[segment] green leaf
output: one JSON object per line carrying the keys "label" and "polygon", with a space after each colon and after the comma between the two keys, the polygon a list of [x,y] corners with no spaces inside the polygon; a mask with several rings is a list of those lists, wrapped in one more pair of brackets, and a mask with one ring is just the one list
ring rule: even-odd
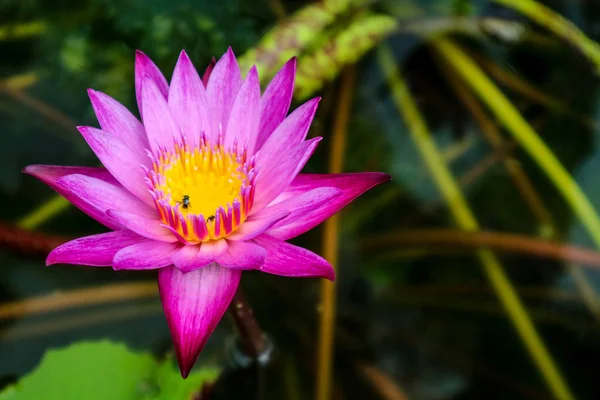
{"label": "green leaf", "polygon": [[149,354],[141,352],[133,352],[122,345],[106,341],[78,343],[65,348],[48,351],[37,368],[16,384],[0,392],[0,400],[58,399],[63,400],[97,399],[134,400],[144,399],[148,400],[189,399],[193,393],[199,390],[204,382],[214,380],[218,374],[218,370],[214,368],[203,369],[193,373],[186,380],[182,379],[174,364],[169,360],[159,363]]}
{"label": "green leaf", "polygon": [[295,86],[295,95],[298,100],[305,99],[321,88],[324,83],[334,78],[344,66],[353,64],[382,40],[392,33],[398,26],[395,19],[386,15],[361,15],[354,20],[340,32],[328,37],[322,45],[311,53],[303,55],[299,60]]}
{"label": "green leaf", "polygon": [[182,379],[178,370],[173,363],[166,361],[159,366],[156,372],[156,382],[161,392],[157,395],[149,397],[146,400],[157,400],[188,399],[192,398],[192,394],[199,391],[199,390],[205,382],[210,382],[216,380],[220,371],[218,368],[203,368],[197,371],[193,371],[185,380]]}

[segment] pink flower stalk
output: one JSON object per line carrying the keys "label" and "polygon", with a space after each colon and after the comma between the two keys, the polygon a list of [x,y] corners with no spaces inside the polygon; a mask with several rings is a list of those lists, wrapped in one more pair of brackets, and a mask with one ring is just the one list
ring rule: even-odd
{"label": "pink flower stalk", "polygon": [[135,66],[135,90],[143,124],[122,105],[107,95],[90,89],[88,93],[101,128],[81,127],[77,128],[106,168],[36,165],[27,167],[24,171],[43,181],[91,217],[109,228],[111,232],[79,238],[57,247],[47,257],[47,265],[59,263],[93,266],[111,266],[116,270],[137,270],[158,269],[158,284],[163,307],[172,336],[182,376],[188,375],[208,338],[227,309],[238,287],[243,270],[256,270],[288,277],[321,277],[334,280],[334,271],[325,259],[309,251],[285,242],[317,226],[368,189],[391,178],[384,173],[299,174],[322,138],[305,139],[319,102],[319,98],[308,101],[286,117],[292,98],[296,65],[295,58],[288,61],[269,84],[262,96],[256,67],[252,67],[243,80],[234,53],[229,49],[216,64],[210,66],[201,79],[184,50],[181,53],[169,85],[155,64],[143,53],[137,51]]}

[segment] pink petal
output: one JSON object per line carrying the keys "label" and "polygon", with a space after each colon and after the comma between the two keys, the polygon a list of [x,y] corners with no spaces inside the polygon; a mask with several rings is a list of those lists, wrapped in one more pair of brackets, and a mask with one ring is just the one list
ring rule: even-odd
{"label": "pink petal", "polygon": [[213,110],[213,117],[218,130],[215,136],[209,138],[213,143],[217,138],[219,133],[225,134],[227,130],[227,125],[232,107],[242,82],[241,75],[238,64],[233,52],[230,47],[217,63],[211,73],[207,88],[207,94]]}
{"label": "pink petal", "polygon": [[251,242],[235,241],[229,241],[228,244],[227,252],[217,259],[217,263],[223,267],[243,270],[258,269],[263,265],[267,252],[260,246]]}
{"label": "pink petal", "polygon": [[88,93],[93,108],[102,130],[116,136],[129,148],[133,150],[140,149],[140,150],[149,148],[147,138],[143,126],[133,114],[124,106],[109,96],[103,93],[88,89]]}
{"label": "pink petal", "polygon": [[240,241],[244,241],[249,240],[261,234],[289,215],[290,211],[284,208],[272,209],[266,208],[252,215],[234,232],[228,236],[227,240]]}
{"label": "pink petal", "polygon": [[209,79],[214,68],[216,63],[216,59],[213,56],[211,61],[207,67],[202,77],[202,82],[205,88],[207,87],[209,80]]}
{"label": "pink petal", "polygon": [[225,136],[225,148],[232,148],[234,142],[247,149],[247,153],[249,156],[254,154],[254,150],[257,137],[260,114],[260,84],[256,67],[252,67],[242,85],[238,93],[232,108],[229,119]]}
{"label": "pink petal", "polygon": [[329,263],[323,258],[313,253],[308,250],[269,236],[266,233],[253,240],[259,245],[267,250],[267,256],[262,267],[259,268],[260,271],[282,276],[295,277],[322,277],[333,281],[335,278],[335,272]]}
{"label": "pink petal", "polygon": [[188,375],[206,342],[227,309],[235,294],[241,278],[241,271],[224,268],[215,263],[203,268],[197,269],[188,273],[184,273],[172,266],[158,270],[158,285],[163,307],[173,340],[181,373],[184,378]]}
{"label": "pink petal", "polygon": [[146,78],[142,83],[142,96],[143,120],[150,147],[155,155],[159,154],[159,149],[164,148],[171,150],[174,146],[175,142],[181,142],[182,138],[180,128],[176,123],[170,110],[166,100],[152,79]]}
{"label": "pink petal", "polygon": [[165,78],[158,68],[149,57],[148,57],[142,52],[136,49],[135,70],[135,87],[138,106],[140,113],[143,117],[142,106],[142,92],[143,82],[147,77],[154,81],[155,84],[165,100],[168,95],[168,85]]}
{"label": "pink petal", "polygon": [[44,165],[30,165],[23,169],[23,172],[33,176],[39,179],[43,182],[54,188],[55,181],[65,176],[75,174],[84,175],[105,181],[114,185],[118,185],[118,183],[110,173],[105,168],[97,167],[64,166]]}
{"label": "pink petal", "polygon": [[317,109],[320,98],[315,98],[307,102],[298,108],[281,123],[269,137],[261,148],[257,156],[257,163],[262,168],[267,170],[278,164],[280,160],[284,158],[305,139]]}
{"label": "pink petal", "polygon": [[107,182],[102,180],[83,175],[75,174],[62,177],[56,181],[57,191],[66,197],[74,205],[99,222],[105,224],[113,226],[120,226],[120,224],[113,218],[106,214],[106,211],[110,209],[120,209],[135,210],[140,214],[149,214],[155,211],[134,196],[122,187]]}
{"label": "pink petal", "polygon": [[172,260],[173,264],[182,272],[189,272],[199,268],[205,267],[209,264],[213,262],[222,255],[226,253],[228,245],[226,240],[222,239],[220,240],[206,242],[196,245],[187,245],[173,255]]}
{"label": "pink petal", "polygon": [[270,212],[278,212],[281,210],[289,210],[289,214],[284,218],[277,221],[266,232],[271,236],[278,237],[271,232],[277,232],[279,228],[285,227],[286,232],[294,233],[294,237],[313,227],[311,224],[313,220],[322,216],[314,210],[325,209],[343,193],[341,189],[329,187],[324,187],[308,191],[268,206],[261,211],[261,213]]}
{"label": "pink petal", "polygon": [[282,157],[278,157],[278,162],[275,164],[269,163],[270,167],[260,166],[260,170],[256,179],[256,189],[254,203],[252,210],[256,212],[260,210],[267,205],[283,191],[302,169],[312,154],[322,138],[316,137],[293,147]]}
{"label": "pink petal", "polygon": [[101,210],[88,203],[79,201],[77,197],[69,191],[62,188],[57,182],[60,178],[70,175],[82,175],[103,181],[108,184],[115,186],[119,186],[119,184],[109,172],[105,168],[82,167],[68,167],[44,165],[30,165],[22,171],[39,179],[79,208],[85,213],[109,228],[115,230],[120,229],[120,224],[113,219],[106,216],[105,210]]}
{"label": "pink petal", "polygon": [[388,181],[392,178],[387,174],[375,172],[366,172],[364,173],[329,174],[299,174],[286,190],[275,201],[283,200],[282,203],[291,199],[302,197],[305,193],[310,193],[320,188],[337,188],[342,192],[339,196],[308,209],[297,217],[294,211],[288,217],[274,225],[267,233],[272,236],[283,240],[287,240],[297,236],[315,227],[348,204],[357,197],[378,184]]}
{"label": "pink petal", "polygon": [[189,145],[194,147],[200,144],[200,135],[203,130],[209,137],[216,128],[211,125],[212,118],[210,116],[209,105],[204,87],[197,72],[185,51],[182,51],[174,71],[169,90],[168,105],[186,140]]}
{"label": "pink petal", "polygon": [[260,119],[259,134],[256,145],[256,149],[260,149],[270,135],[284,119],[288,112],[292,99],[294,87],[294,80],[296,72],[296,58],[294,57],[287,62],[280,70],[271,81],[267,87],[261,99],[261,114]]}
{"label": "pink petal", "polygon": [[150,240],[143,241],[126,247],[117,252],[113,259],[113,268],[116,270],[136,270],[157,269],[171,265],[171,257],[173,253],[179,249],[180,245],[175,243],[169,243]]}
{"label": "pink petal", "polygon": [[117,252],[125,247],[138,243],[145,239],[127,230],[117,231],[83,237],[70,241],[59,246],[50,252],[46,260],[46,265],[59,264],[69,264],[93,266],[111,266],[113,258]]}
{"label": "pink petal", "polygon": [[162,225],[163,223],[156,214],[152,215],[140,215],[126,211],[114,210],[108,210],[107,214],[121,224],[125,228],[130,230],[143,237],[154,240],[173,243],[177,241],[176,237],[173,236],[169,230]]}
{"label": "pink petal", "polygon": [[119,137],[95,128],[89,127],[78,127],[78,129],[90,147],[94,152],[102,163],[121,184],[138,198],[149,205],[153,204],[148,187],[145,181],[145,172],[142,166],[147,166],[151,163],[148,157],[141,148],[134,152],[126,145],[122,141]]}

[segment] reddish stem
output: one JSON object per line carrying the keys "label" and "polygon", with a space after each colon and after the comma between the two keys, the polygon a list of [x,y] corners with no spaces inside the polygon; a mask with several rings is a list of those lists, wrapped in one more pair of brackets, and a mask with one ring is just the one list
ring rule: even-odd
{"label": "reddish stem", "polygon": [[55,248],[69,240],[67,237],[50,235],[36,232],[31,232],[15,226],[0,222],[0,248],[4,248],[27,255],[46,255]]}
{"label": "reddish stem", "polygon": [[267,349],[268,343],[266,338],[258,324],[251,307],[247,302],[242,290],[239,288],[229,308],[229,312],[233,320],[244,350],[248,356],[255,359]]}

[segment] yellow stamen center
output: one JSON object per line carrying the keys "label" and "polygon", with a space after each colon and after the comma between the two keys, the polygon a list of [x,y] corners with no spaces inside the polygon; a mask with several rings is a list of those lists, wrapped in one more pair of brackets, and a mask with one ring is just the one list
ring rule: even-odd
{"label": "yellow stamen center", "polygon": [[[228,204],[232,204],[235,199],[240,200],[240,192],[244,177],[240,170],[242,165],[238,163],[234,154],[226,153],[221,149],[214,151],[209,149],[202,150],[197,148],[192,152],[184,151],[164,161],[162,175],[164,179],[164,183],[156,188],[166,193],[170,206],[179,205],[184,216],[189,213],[200,214],[207,218],[211,215],[215,215],[217,209]],[[183,197],[187,195],[185,203]]]}
{"label": "yellow stamen center", "polygon": [[238,155],[236,151],[225,151],[222,146],[209,147],[207,144],[190,150],[186,145],[176,145],[173,151],[163,151],[157,158],[148,174],[149,183],[156,206],[164,223],[170,227],[179,240],[189,243],[204,242],[225,237],[237,229],[245,220],[252,202],[253,192],[252,188],[254,175],[252,162],[246,162],[245,155]]}

